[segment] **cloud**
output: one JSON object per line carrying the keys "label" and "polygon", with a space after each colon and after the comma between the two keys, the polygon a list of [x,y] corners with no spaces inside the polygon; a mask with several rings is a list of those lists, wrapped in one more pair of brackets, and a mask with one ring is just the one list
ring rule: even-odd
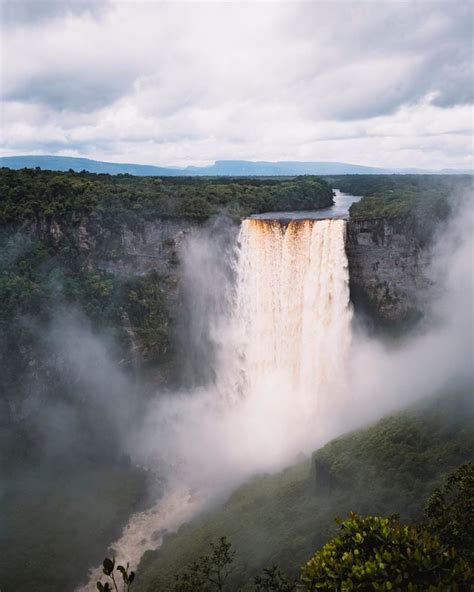
{"label": "cloud", "polygon": [[119,79],[105,83],[100,77],[100,73],[92,72],[90,76],[85,76],[80,79],[74,77],[72,73],[48,77],[43,75],[26,80],[5,97],[9,100],[36,104],[45,104],[55,109],[61,110],[67,107],[75,111],[87,111],[91,109],[95,110],[108,104],[122,95],[124,87],[124,81]]}
{"label": "cloud", "polygon": [[32,23],[36,24],[46,20],[64,17],[70,15],[79,15],[86,13],[99,14],[106,10],[109,4],[108,0],[2,0],[0,6],[2,22],[9,26],[17,26]]}
{"label": "cloud", "polygon": [[[109,2],[35,3],[29,18],[6,19],[3,29],[2,83],[4,104],[4,154],[26,151],[18,138],[31,128],[31,150],[47,151],[51,126],[63,140],[65,150],[106,159],[113,158],[165,164],[197,163],[224,157],[259,158],[326,159],[336,142],[339,160],[367,158],[366,164],[391,164],[391,156],[380,162],[380,145],[366,129],[384,119],[398,129],[401,114],[412,108],[422,115],[436,107],[436,120],[450,118],[467,131],[461,158],[449,149],[460,141],[447,136],[443,150],[423,152],[424,137],[430,130],[404,129],[420,147],[418,161],[406,160],[396,165],[467,166],[471,156],[468,139],[472,113],[464,107],[472,102],[473,77],[470,39],[472,7],[468,2],[429,2],[414,5],[403,2],[274,3],[270,2],[237,3]],[[45,114],[35,122],[28,112]],[[360,151],[361,142],[368,147]]]}

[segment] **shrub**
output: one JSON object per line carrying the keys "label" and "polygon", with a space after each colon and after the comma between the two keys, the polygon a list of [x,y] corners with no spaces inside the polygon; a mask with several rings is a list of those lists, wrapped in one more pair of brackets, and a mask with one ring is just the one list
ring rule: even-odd
{"label": "shrub", "polygon": [[255,577],[254,583],[255,585],[254,592],[295,592],[297,589],[297,584],[295,580],[290,580],[275,566],[273,567],[264,569],[262,575]]}
{"label": "shrub", "polygon": [[311,558],[302,569],[302,579],[308,592],[325,590],[350,591],[354,590],[375,591],[404,590],[416,592],[455,590],[468,590],[469,583],[473,581],[473,571],[467,563],[458,556],[454,548],[445,546],[438,537],[423,527],[402,524],[394,517],[387,518],[370,516],[363,518],[352,512],[348,519],[342,522],[340,533]]}
{"label": "shrub", "polygon": [[211,543],[211,551],[209,555],[201,557],[189,567],[176,576],[171,592],[210,592],[214,590],[221,592],[230,588],[226,587],[226,582],[230,574],[235,554],[231,549],[231,544],[227,541],[226,537],[221,537],[217,543]]}
{"label": "shrub", "polygon": [[425,511],[428,522],[427,527],[438,535],[444,544],[454,547],[460,555],[474,563],[474,464],[469,463],[463,465],[454,473],[448,477],[446,484],[443,488],[435,490],[428,500]]}

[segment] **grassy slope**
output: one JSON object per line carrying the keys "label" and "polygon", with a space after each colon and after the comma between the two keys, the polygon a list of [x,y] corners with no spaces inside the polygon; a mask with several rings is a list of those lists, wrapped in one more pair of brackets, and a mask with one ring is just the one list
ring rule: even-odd
{"label": "grassy slope", "polygon": [[338,438],[315,453],[315,457],[327,466],[336,482],[331,494],[317,489],[311,469],[311,461],[307,461],[272,476],[260,476],[237,490],[224,506],[182,527],[177,535],[170,535],[160,551],[146,553],[140,566],[136,592],[156,592],[164,590],[172,575],[207,551],[208,542],[224,535],[230,539],[237,552],[230,590],[249,590],[254,576],[264,567],[276,564],[288,572],[296,575],[301,564],[332,535],[336,528],[334,518],[353,510],[366,514],[384,514],[399,513],[404,520],[420,519],[423,503],[444,475],[472,457],[474,446],[474,414],[470,393],[430,402],[416,408],[387,417],[373,426]]}

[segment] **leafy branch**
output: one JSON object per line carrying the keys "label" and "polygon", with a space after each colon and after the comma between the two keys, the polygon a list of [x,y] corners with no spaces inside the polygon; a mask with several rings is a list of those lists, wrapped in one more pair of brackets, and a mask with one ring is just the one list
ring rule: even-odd
{"label": "leafy branch", "polygon": [[[111,559],[105,558],[103,562],[103,572],[111,581],[103,583],[99,580],[96,585],[99,592],[120,592],[115,576],[116,576],[115,568],[116,563],[115,558]],[[135,572],[129,570],[129,564],[127,561],[126,567],[118,565],[116,569],[121,574],[123,582],[123,592],[129,592],[131,585],[135,578]]]}

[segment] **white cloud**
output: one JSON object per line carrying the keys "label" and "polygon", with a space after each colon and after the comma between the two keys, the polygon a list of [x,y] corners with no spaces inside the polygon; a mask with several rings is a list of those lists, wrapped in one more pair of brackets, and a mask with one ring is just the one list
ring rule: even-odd
{"label": "white cloud", "polygon": [[470,87],[473,72],[470,67],[470,3],[425,2],[414,6],[403,2],[211,3],[116,2],[71,2],[60,10],[55,2],[37,18],[5,20],[2,45],[3,154],[40,153],[78,154],[99,158],[165,164],[201,163],[223,158],[335,160],[387,166],[472,166]]}

